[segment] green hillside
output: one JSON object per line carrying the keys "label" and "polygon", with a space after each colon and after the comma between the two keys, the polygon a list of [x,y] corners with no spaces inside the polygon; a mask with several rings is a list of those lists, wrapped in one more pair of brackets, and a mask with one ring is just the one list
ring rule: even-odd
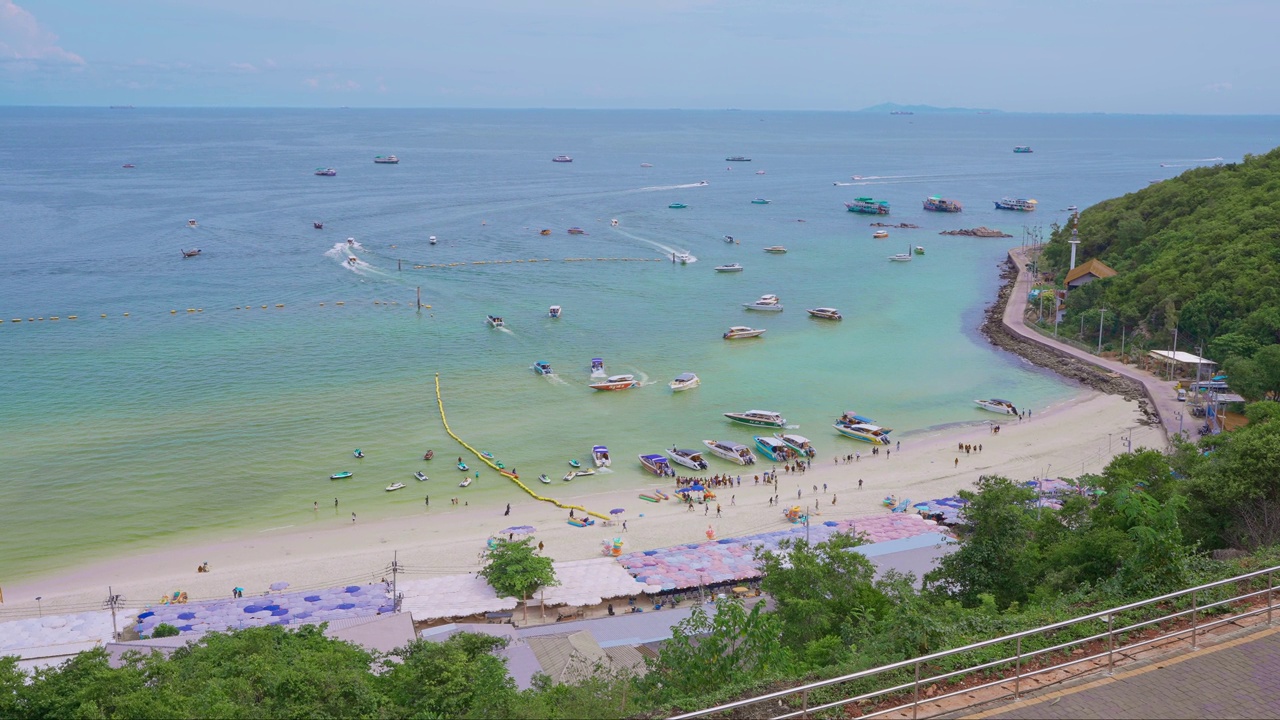
{"label": "green hillside", "polygon": [[[1069,293],[1062,328],[1075,329],[1083,319],[1090,340],[1095,339],[1102,308],[1103,343],[1118,347],[1123,333],[1136,350],[1170,348],[1176,327],[1179,349],[1203,348],[1206,356],[1220,362],[1234,358],[1252,358],[1262,347],[1280,343],[1280,147],[1262,156],[1246,156],[1242,162],[1195,169],[1125,196],[1105,201],[1080,212],[1078,263],[1096,257],[1118,272],[1118,276],[1094,282]],[[1062,283],[1070,260],[1070,225],[1055,229],[1044,253],[1044,263]]]}

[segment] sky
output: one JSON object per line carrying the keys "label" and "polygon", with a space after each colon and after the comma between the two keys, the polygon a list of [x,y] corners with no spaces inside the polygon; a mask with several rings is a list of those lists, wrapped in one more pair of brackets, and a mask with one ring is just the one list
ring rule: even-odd
{"label": "sky", "polygon": [[1279,0],[517,0],[0,0],[0,105],[567,108],[855,110],[885,102],[1040,112],[1227,114],[1280,114]]}

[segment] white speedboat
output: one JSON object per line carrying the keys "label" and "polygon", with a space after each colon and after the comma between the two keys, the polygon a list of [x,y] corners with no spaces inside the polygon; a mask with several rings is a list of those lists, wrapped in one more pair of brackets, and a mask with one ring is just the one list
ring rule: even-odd
{"label": "white speedboat", "polygon": [[775,462],[783,462],[789,459],[795,455],[795,451],[778,438],[770,436],[755,436],[753,439],[757,448],[762,455]]}
{"label": "white speedboat", "polygon": [[872,444],[887,445],[891,443],[889,436],[891,429],[863,423],[851,424],[838,422],[833,426],[841,435]]}
{"label": "white speedboat", "polygon": [[595,445],[592,449],[592,456],[594,464],[598,468],[605,467],[609,467],[611,463],[609,452],[607,447],[603,445]]}
{"label": "white speedboat", "polygon": [[190,228],[195,228],[198,224],[196,220],[194,219],[189,219],[187,222],[187,226]]}
{"label": "white speedboat", "polygon": [[673,261],[682,264],[688,264],[694,261],[694,257],[688,253],[677,252],[672,254]]}
{"label": "white speedboat", "polygon": [[756,329],[745,326],[733,326],[723,334],[723,339],[740,339],[757,337],[762,335],[767,331],[764,329]]}
{"label": "white speedboat", "polygon": [[486,317],[486,321],[491,327],[496,328],[504,328],[504,322],[502,318],[498,316],[488,315]]}
{"label": "white speedboat", "polygon": [[413,473],[413,477],[420,481],[427,481],[429,476],[420,471],[416,471],[418,472]]}
{"label": "white speedboat", "polygon": [[773,411],[749,410],[742,413],[724,413],[725,417],[735,422],[752,426],[782,428],[786,426],[787,421],[781,414]]}
{"label": "white speedboat", "polygon": [[551,305],[548,312],[549,317],[554,318],[560,318],[562,310],[561,306],[557,305]]}
{"label": "white speedboat", "polygon": [[679,392],[700,386],[700,380],[696,374],[690,373],[682,373],[669,383],[669,387],[673,392]]}
{"label": "white speedboat", "polygon": [[615,391],[626,390],[638,386],[634,379],[634,375],[627,374],[623,375],[610,376],[602,382],[590,384],[589,387],[595,390],[604,391]]}
{"label": "white speedboat", "polygon": [[398,164],[399,160],[395,155],[388,155],[386,156],[377,156],[372,160],[376,164]]}
{"label": "white speedboat", "polygon": [[403,483],[397,482],[385,487],[386,492],[390,492],[402,489],[407,486]]}
{"label": "white speedboat", "polygon": [[974,401],[977,405],[983,409],[1001,414],[1014,415],[1019,414],[1017,409],[1012,402],[996,398],[986,399],[987,400],[978,399]]}
{"label": "white speedboat", "polygon": [[603,358],[592,358],[590,371],[593,378],[603,378],[607,376],[604,366]]}
{"label": "white speedboat", "polygon": [[888,259],[895,262],[908,262],[912,260],[912,249],[909,245],[907,253],[900,253],[889,256]]}
{"label": "white speedboat", "polygon": [[842,320],[843,318],[839,310],[832,308],[814,308],[805,310],[812,317],[829,320]]}
{"label": "white speedboat", "polygon": [[715,266],[715,272],[729,273],[742,272],[744,268],[740,263],[730,263],[725,265]]}
{"label": "white speedboat", "polygon": [[780,303],[779,298],[775,295],[767,294],[761,296],[759,299],[751,303],[744,303],[743,307],[750,310],[777,312],[783,311],[783,307]]}
{"label": "white speedboat", "polygon": [[434,245],[436,245],[438,241],[437,237],[433,235],[434,236],[429,236],[429,244]]}
{"label": "white speedboat", "polygon": [[459,487],[465,488],[469,486],[472,482],[472,477],[468,476],[459,483]]}
{"label": "white speedboat", "polygon": [[674,474],[666,457],[660,454],[646,454],[638,456],[643,467],[650,472],[659,476],[670,476]]}
{"label": "white speedboat", "polygon": [[775,433],[774,437],[780,440],[801,455],[807,457],[815,457],[816,451],[813,447],[810,440],[806,437],[794,434],[781,434]]}
{"label": "white speedboat", "polygon": [[756,462],[755,456],[747,446],[731,441],[704,440],[703,444],[715,455],[740,465],[750,465]]}
{"label": "white speedboat", "polygon": [[553,162],[562,163],[569,163],[573,162],[573,158],[571,156],[563,155],[557,155],[552,160]]}
{"label": "white speedboat", "polygon": [[771,246],[764,248],[764,251],[769,253],[776,254],[784,254],[788,251],[784,246]]}
{"label": "white speedboat", "polygon": [[700,452],[692,449],[681,449],[672,447],[670,450],[671,456],[671,460],[682,465],[694,470],[708,470],[708,464],[703,458]]}

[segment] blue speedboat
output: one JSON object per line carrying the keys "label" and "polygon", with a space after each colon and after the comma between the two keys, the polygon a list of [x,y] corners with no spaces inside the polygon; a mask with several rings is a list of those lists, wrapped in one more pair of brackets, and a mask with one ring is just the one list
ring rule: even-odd
{"label": "blue speedboat", "polygon": [[796,453],[785,443],[777,438],[769,436],[754,436],[754,440],[758,450],[766,457],[775,462],[783,462],[787,460]]}
{"label": "blue speedboat", "polygon": [[547,376],[555,374],[554,373],[548,361],[541,361],[534,362],[533,369],[537,374]]}

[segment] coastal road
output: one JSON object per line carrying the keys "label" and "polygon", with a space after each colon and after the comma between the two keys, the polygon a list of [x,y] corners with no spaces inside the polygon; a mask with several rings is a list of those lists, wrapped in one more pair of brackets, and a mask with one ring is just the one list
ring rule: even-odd
{"label": "coastal road", "polygon": [[1010,332],[1023,339],[1095,366],[1107,372],[1113,372],[1138,382],[1145,388],[1148,397],[1164,428],[1166,441],[1182,432],[1184,438],[1191,439],[1195,429],[1202,421],[1189,416],[1183,417],[1185,403],[1177,401],[1173,382],[1165,380],[1117,360],[1106,359],[1043,335],[1025,324],[1027,299],[1032,286],[1032,274],[1025,269],[1029,259],[1024,248],[1012,248],[1009,252],[1009,259],[1015,263],[1018,273],[1003,314],[1003,323]]}

